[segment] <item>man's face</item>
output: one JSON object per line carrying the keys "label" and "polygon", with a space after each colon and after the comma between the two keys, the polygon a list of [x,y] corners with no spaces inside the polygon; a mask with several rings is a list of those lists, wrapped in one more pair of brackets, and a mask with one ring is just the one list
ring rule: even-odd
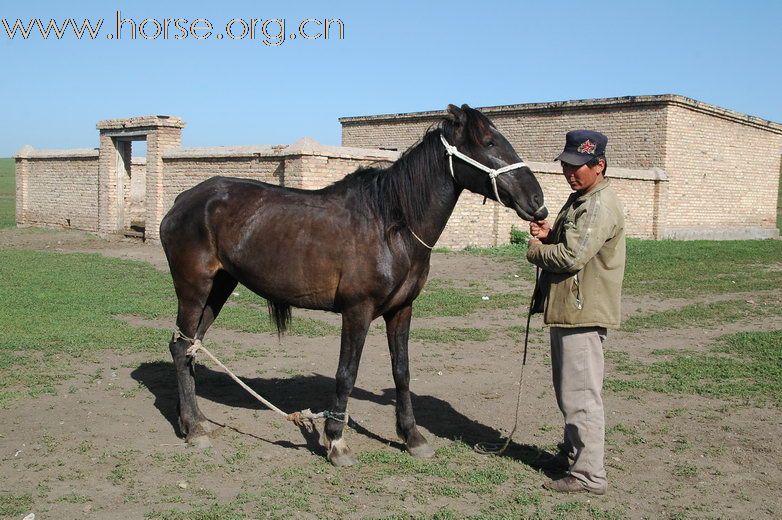
{"label": "man's face", "polygon": [[564,176],[572,190],[582,192],[588,191],[598,183],[602,178],[602,174],[605,167],[605,162],[601,159],[596,165],[590,166],[586,164],[579,166],[571,165],[561,161]]}

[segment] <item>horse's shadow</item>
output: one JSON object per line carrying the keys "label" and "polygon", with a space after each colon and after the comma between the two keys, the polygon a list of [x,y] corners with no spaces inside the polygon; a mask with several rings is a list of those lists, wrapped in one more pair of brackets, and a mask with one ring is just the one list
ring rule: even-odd
{"label": "horse's shadow", "polygon": [[[335,379],[318,374],[286,378],[241,378],[244,383],[283,410],[298,410],[306,408],[320,411],[329,407],[335,387]],[[417,423],[438,437],[462,441],[469,445],[489,440],[500,441],[501,434],[495,429],[469,418],[453,408],[448,402],[435,397],[411,393]],[[177,394],[175,370],[172,362],[141,363],[130,375],[148,389],[155,397],[155,406],[180,436],[177,413]],[[196,371],[198,397],[228,406],[252,409],[266,409],[263,405],[254,399],[225,374],[198,364]],[[551,477],[561,476],[561,471],[548,468],[553,455],[536,446],[511,442],[505,454],[535,469],[541,470]],[[350,398],[388,406],[394,406],[395,388],[383,389],[379,395],[355,386]],[[317,434],[301,427],[305,445],[298,445],[285,441],[264,439],[254,435],[257,439],[284,447],[297,448],[304,446],[314,453],[325,453],[318,442]],[[351,416],[350,427],[360,434],[402,450],[403,444],[383,437],[367,429]],[[241,433],[250,435],[228,425],[223,425]]]}

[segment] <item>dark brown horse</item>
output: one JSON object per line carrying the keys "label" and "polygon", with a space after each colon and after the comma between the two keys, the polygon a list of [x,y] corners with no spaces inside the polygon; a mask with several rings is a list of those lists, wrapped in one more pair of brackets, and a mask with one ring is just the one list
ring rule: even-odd
{"label": "dark brown horse", "polygon": [[[177,332],[169,345],[177,372],[180,426],[189,443],[207,443],[211,425],[197,406],[192,358],[186,352],[195,339],[202,339],[238,282],[268,300],[271,315],[280,330],[285,330],[292,306],[342,313],[341,346],[336,381],[336,393],[323,431],[329,460],[336,465],[349,465],[357,461],[342,437],[347,402],[354,385],[367,331],[372,321],[381,316],[385,319],[393,374],[396,387],[396,429],[412,456],[429,457],[434,453],[416,427],[409,390],[408,343],[412,305],[426,281],[430,265],[431,246],[437,242],[463,188],[495,200],[497,192],[503,204],[512,208],[525,220],[546,218],[542,191],[531,170],[522,164],[497,177],[495,190],[485,168],[495,170],[521,161],[511,145],[482,113],[465,105],[460,108],[449,104],[446,119],[386,169],[362,168],[326,188],[314,191],[293,189],[245,179],[214,177],[180,194],[161,223],[160,234],[178,298]],[[453,158],[451,167],[443,139],[470,159]]]}

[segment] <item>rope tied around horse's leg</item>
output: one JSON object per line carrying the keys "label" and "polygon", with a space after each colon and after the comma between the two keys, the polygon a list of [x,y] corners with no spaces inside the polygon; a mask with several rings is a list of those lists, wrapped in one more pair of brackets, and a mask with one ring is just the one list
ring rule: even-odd
{"label": "rope tied around horse's leg", "polygon": [[176,329],[174,333],[174,341],[181,338],[191,343],[186,352],[187,356],[195,359],[197,352],[202,351],[240,386],[257,400],[273,411],[281,415],[298,426],[308,426],[305,421],[309,420],[311,425],[314,420],[321,419],[330,419],[348,424],[349,416],[347,412],[335,412],[327,410],[316,413],[308,409],[290,413],[286,413],[264,398],[247,385],[220,361],[207,349],[203,345],[200,339],[189,338]]}

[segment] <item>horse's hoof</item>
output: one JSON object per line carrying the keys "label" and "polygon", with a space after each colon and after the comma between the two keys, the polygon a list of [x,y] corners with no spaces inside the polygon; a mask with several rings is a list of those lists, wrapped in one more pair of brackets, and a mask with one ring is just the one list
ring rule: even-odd
{"label": "horse's hoof", "polygon": [[431,458],[435,455],[435,451],[430,447],[428,443],[424,443],[417,446],[411,447],[407,447],[408,452],[415,458],[426,459]]}
{"label": "horse's hoof", "polygon": [[335,467],[351,466],[358,463],[358,459],[350,450],[343,437],[332,441],[328,441],[328,453],[327,458]]}
{"label": "horse's hoof", "polygon": [[356,456],[349,452],[346,453],[329,456],[329,460],[333,465],[337,467],[341,467],[352,466],[358,463],[358,460]]}
{"label": "horse's hoof", "polygon": [[212,443],[210,438],[206,435],[197,435],[188,438],[187,441],[188,444],[198,449],[204,450],[212,447]]}

